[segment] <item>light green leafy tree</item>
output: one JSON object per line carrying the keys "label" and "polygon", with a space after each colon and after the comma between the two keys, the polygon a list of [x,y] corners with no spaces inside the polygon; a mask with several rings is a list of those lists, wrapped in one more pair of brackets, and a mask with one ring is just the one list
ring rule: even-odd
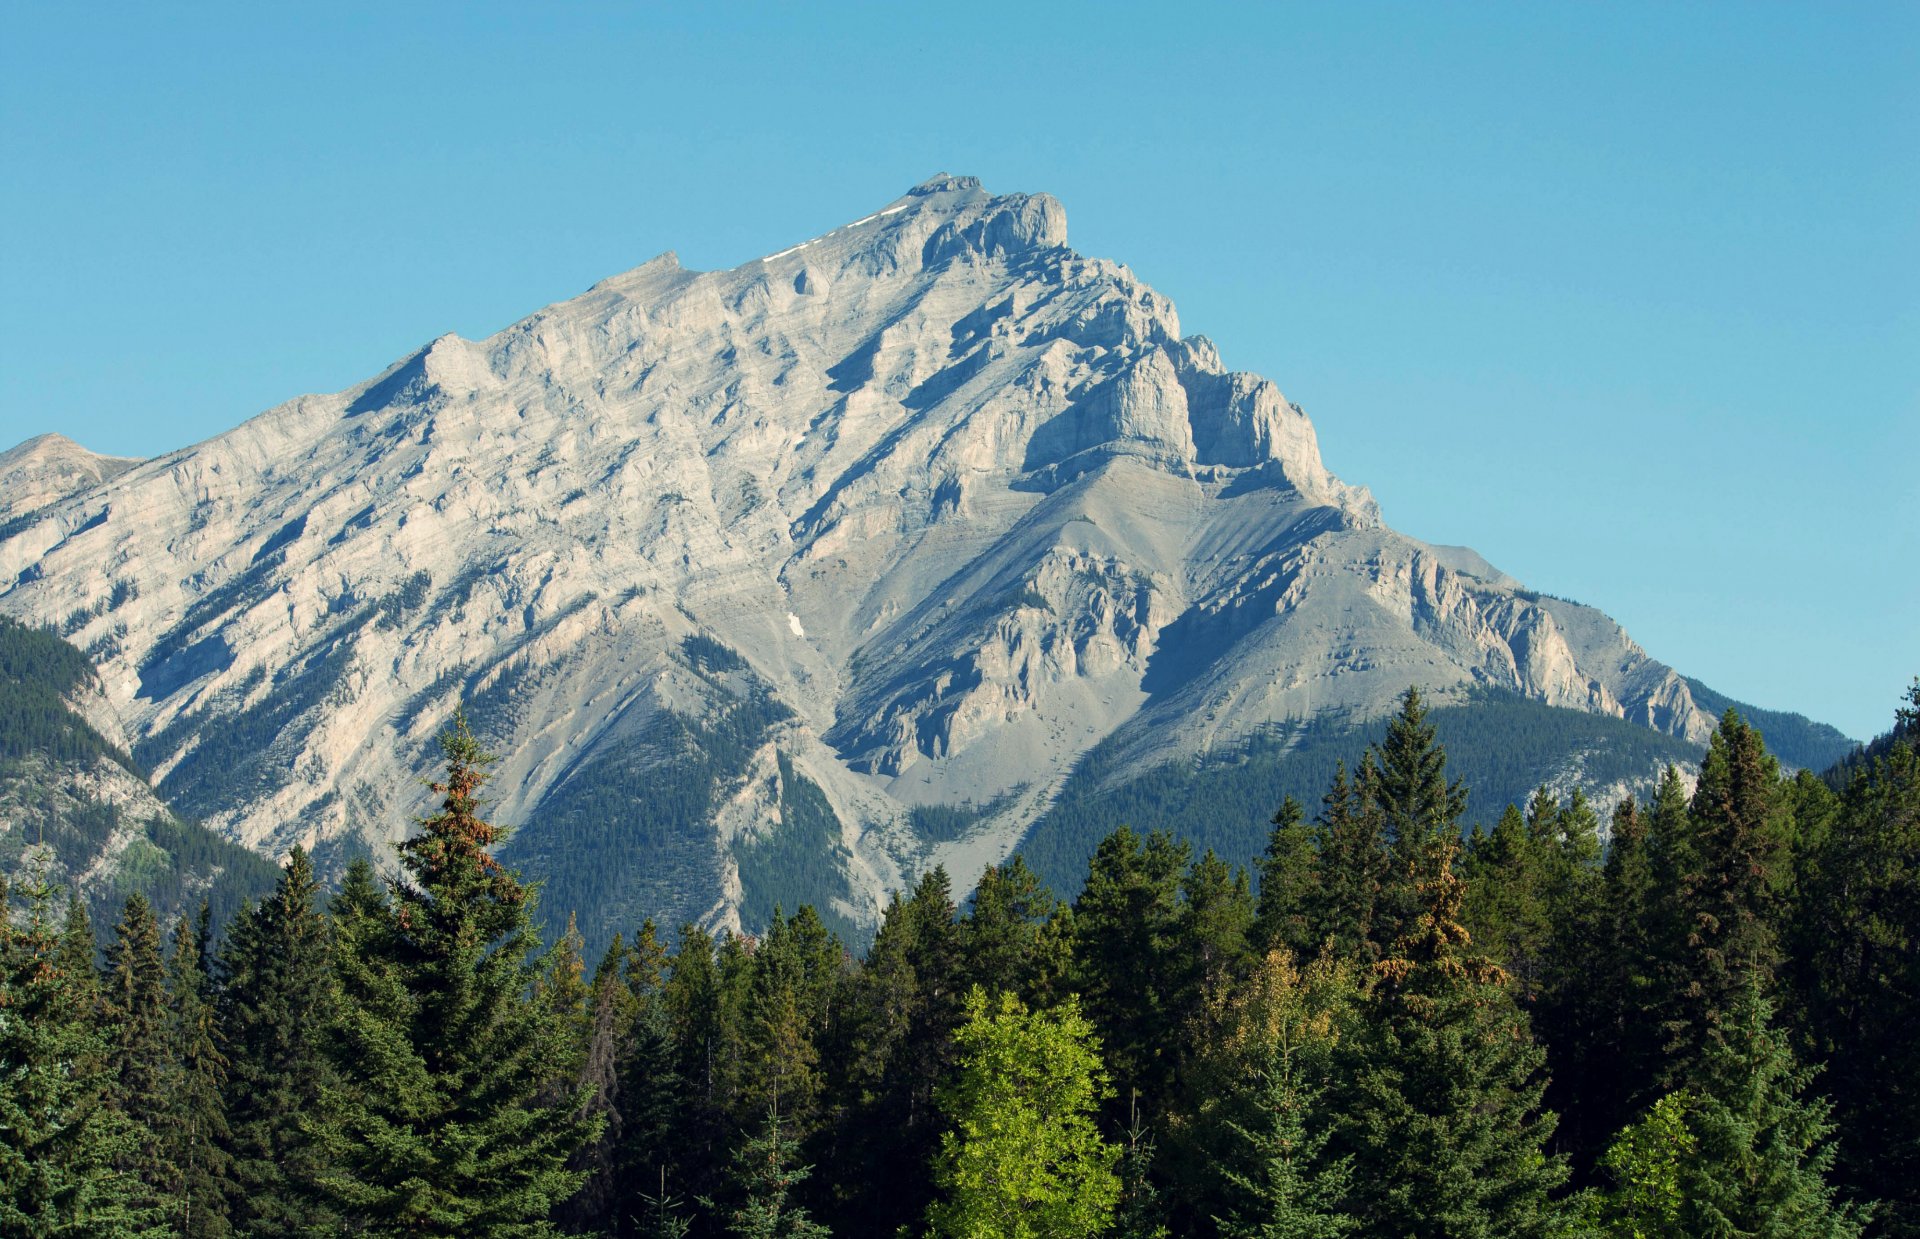
{"label": "light green leafy tree", "polygon": [[1111,1091],[1094,1032],[1072,997],[1053,1010],[1030,1011],[1012,994],[992,998],[975,986],[964,1000],[965,1021],[955,1034],[959,1060],[958,1072],[939,1100],[954,1126],[944,1135],[933,1173],[942,1196],[928,1211],[933,1234],[951,1239],[1073,1239],[1100,1234],[1111,1224],[1121,1188],[1114,1168],[1121,1149],[1101,1137],[1093,1115]]}
{"label": "light green leafy tree", "polygon": [[1695,1155],[1699,1142],[1687,1126],[1686,1115],[1692,1099],[1683,1090],[1664,1096],[1637,1122],[1620,1133],[1602,1157],[1601,1167],[1613,1180],[1613,1189],[1597,1197],[1596,1220],[1602,1233],[1630,1239],[1655,1239],[1683,1235],[1686,1192],[1683,1176],[1687,1164]]}

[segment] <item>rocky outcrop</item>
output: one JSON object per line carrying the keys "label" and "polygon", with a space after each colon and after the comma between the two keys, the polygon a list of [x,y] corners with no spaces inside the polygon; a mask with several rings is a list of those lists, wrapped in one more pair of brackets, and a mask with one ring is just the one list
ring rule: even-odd
{"label": "rocky outcrop", "polygon": [[795,816],[800,782],[838,817],[845,906],[862,919],[925,853],[908,823],[912,806],[969,802],[1005,807],[986,855],[1005,848],[1081,753],[1123,727],[1156,755],[1176,756],[1287,718],[1378,715],[1411,682],[1443,697],[1485,684],[1698,738],[1709,725],[1681,681],[1598,612],[1528,593],[1468,552],[1427,546],[1383,527],[1371,495],[1324,468],[1310,420],[1267,379],[1227,370],[1210,341],[1182,334],[1173,304],[1118,265],[1072,252],[1063,208],[1047,195],[992,195],[971,178],[937,177],[858,222],[727,272],[689,272],[668,253],[479,342],[444,335],[373,380],[338,394],[297,398],[207,442],[134,466],[37,440],[3,457],[40,487],[0,538],[0,611],[67,628],[94,657],[136,749],[175,804],[262,850],[350,834],[390,840],[407,829],[433,730],[465,698],[501,748],[498,816],[523,822],[669,719],[711,719],[726,694],[690,650],[720,648],[786,713],[729,772],[701,846],[712,856],[709,920],[737,914],[741,843]]}

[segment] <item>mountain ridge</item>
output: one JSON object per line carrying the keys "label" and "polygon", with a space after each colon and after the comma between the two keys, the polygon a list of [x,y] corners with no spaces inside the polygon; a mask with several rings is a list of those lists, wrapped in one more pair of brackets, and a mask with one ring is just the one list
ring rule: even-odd
{"label": "mountain ridge", "polygon": [[[667,252],[477,342],[444,334],[361,385],[291,400],[207,441],[87,482],[0,531],[0,613],[68,630],[101,668],[108,694],[164,794],[230,837],[267,850],[348,837],[391,843],[422,804],[415,781],[444,713],[465,699],[501,751],[499,816],[525,825],[513,847],[550,865],[643,871],[648,849],[674,844],[678,886],[653,910],[716,924],[801,894],[860,924],[921,864],[952,862],[961,885],[1016,843],[1094,744],[1115,743],[1134,766],[1204,754],[1285,720],[1376,718],[1410,682],[1447,701],[1480,687],[1629,720],[1696,744],[1713,726],[1687,683],[1596,610],[1531,593],[1466,549],[1430,546],[1387,529],[1370,494],[1324,468],[1311,421],[1266,378],[1228,370],[1206,337],[1182,335],[1175,306],[1121,265],[1070,250],[1064,208],[1047,194],[990,195],[975,179],[940,175],[856,222],[724,272],[689,272]],[[997,807],[960,840],[919,838],[914,813],[967,804]],[[840,877],[790,889],[788,834],[831,856]],[[645,823],[654,806],[617,790],[644,774],[657,797],[692,783],[667,831]],[[599,840],[590,859],[545,814]]]}

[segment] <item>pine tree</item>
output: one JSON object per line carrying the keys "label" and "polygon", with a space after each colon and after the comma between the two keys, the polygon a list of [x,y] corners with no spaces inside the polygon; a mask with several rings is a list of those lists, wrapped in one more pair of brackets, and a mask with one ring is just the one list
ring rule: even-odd
{"label": "pine tree", "polygon": [[1503,970],[1470,951],[1470,937],[1460,924],[1463,885],[1450,868],[1456,844],[1435,840],[1408,880],[1424,907],[1388,958],[1377,963],[1364,1034],[1342,1043],[1348,1084],[1340,1101],[1347,1149],[1354,1155],[1354,1206],[1369,1234],[1533,1237],[1551,1230],[1556,1214],[1550,1196],[1568,1177],[1564,1161],[1547,1153],[1555,1117],[1542,1109],[1544,1054],[1532,1041],[1526,1016],[1515,1007]]}
{"label": "pine tree", "polygon": [[[294,847],[272,892],[260,903],[239,913],[230,925],[218,956],[224,981],[218,1000],[219,1046],[227,1061],[225,1099],[232,1184],[227,1215],[241,1233],[297,1236],[338,1233],[338,1220],[312,1197],[310,1187],[320,1173],[321,1157],[308,1128],[319,1119],[320,1102],[329,1074],[320,1036],[332,1017],[330,931],[317,903],[317,883],[307,853]],[[343,908],[356,896],[378,901],[370,869],[362,863],[349,871]]]}
{"label": "pine tree", "polygon": [[214,1003],[203,954],[205,917],[198,927],[183,914],[174,931],[167,975],[168,1025],[173,1071],[167,1098],[165,1135],[169,1159],[178,1172],[177,1186],[164,1205],[174,1231],[185,1239],[216,1239],[234,1233],[227,1216],[227,1203],[231,1192],[229,1143],[230,1133],[222,1098],[229,1064],[218,1048]]}
{"label": "pine tree", "polygon": [[1401,697],[1401,710],[1389,719],[1386,733],[1377,750],[1377,779],[1361,781],[1362,802],[1377,806],[1381,832],[1393,859],[1377,910],[1378,924],[1375,941],[1383,949],[1390,949],[1422,916],[1421,895],[1406,879],[1418,870],[1433,843],[1457,844],[1461,839],[1460,822],[1468,806],[1465,785],[1446,780],[1446,757],[1417,688],[1410,686]]}
{"label": "pine tree", "polygon": [[110,1102],[114,1083],[107,1066],[107,1047],[97,1016],[90,930],[84,954],[76,951],[75,927],[85,931],[85,914],[70,897],[66,933],[55,935],[52,922],[55,893],[42,874],[29,878],[26,913],[16,925],[7,882],[0,877],[0,1234],[128,1239],[166,1234],[141,1182],[125,1170],[142,1136]]}
{"label": "pine tree", "polygon": [[966,1021],[955,1034],[960,1059],[957,1074],[941,1095],[941,1104],[953,1125],[942,1140],[933,1178],[942,1195],[928,1211],[932,1234],[950,1239],[1081,1239],[1102,1233],[1111,1223],[1121,1187],[1113,1170],[1120,1151],[1101,1138],[1093,1116],[1110,1089],[1095,1033],[1071,997],[1054,1010],[1031,1012],[1011,994],[992,999],[976,987],[965,998]]}
{"label": "pine tree", "polygon": [[440,742],[446,761],[442,809],[399,849],[408,880],[395,885],[390,900],[371,899],[364,874],[342,892],[335,958],[340,1003],[327,1045],[336,1080],[326,1088],[317,1133],[330,1160],[317,1185],[340,1213],[369,1235],[554,1234],[547,1215],[578,1188],[582,1176],[566,1162],[597,1133],[573,1096],[549,1101],[555,1081],[574,1078],[577,1050],[564,1017],[533,993],[540,972],[527,890],[489,854],[498,832],[477,815],[488,757],[458,714]]}
{"label": "pine tree", "polygon": [[168,1007],[158,925],[147,899],[137,893],[129,896],[107,952],[101,1012],[109,1037],[107,1064],[113,1081],[112,1104],[132,1122],[140,1138],[121,1165],[144,1185],[144,1204],[161,1208],[180,1188],[180,1176],[171,1156],[169,1103],[177,1066],[168,1027]]}

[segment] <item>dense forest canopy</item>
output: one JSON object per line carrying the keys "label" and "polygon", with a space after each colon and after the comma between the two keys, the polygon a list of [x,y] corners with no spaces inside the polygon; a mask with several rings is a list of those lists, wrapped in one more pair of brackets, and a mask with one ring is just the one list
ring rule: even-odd
{"label": "dense forest canopy", "polygon": [[894,897],[866,954],[857,957],[811,907],[772,910],[764,934],[638,925],[590,962],[575,931],[539,942],[536,892],[493,857],[498,831],[479,814],[488,758],[460,717],[443,737],[442,807],[403,848],[397,878],[357,861],[329,899],[297,850],[273,890],[215,935],[207,914],[163,926],[140,894],[126,900],[102,963],[84,905],[31,875],[12,886],[0,932],[0,1234],[172,1235],[1045,1236],[1920,1236],[1920,682],[1891,737],[1828,778],[1784,774],[1755,729],[1729,709],[1690,788],[1671,768],[1654,795],[1601,816],[1583,797],[1542,794],[1463,834],[1465,795],[1415,691],[1374,742],[1335,768],[1318,805],[1278,804],[1252,872],[1171,832],[1111,823],[1069,904],[1017,856],[987,871],[964,908],[939,868]]}

